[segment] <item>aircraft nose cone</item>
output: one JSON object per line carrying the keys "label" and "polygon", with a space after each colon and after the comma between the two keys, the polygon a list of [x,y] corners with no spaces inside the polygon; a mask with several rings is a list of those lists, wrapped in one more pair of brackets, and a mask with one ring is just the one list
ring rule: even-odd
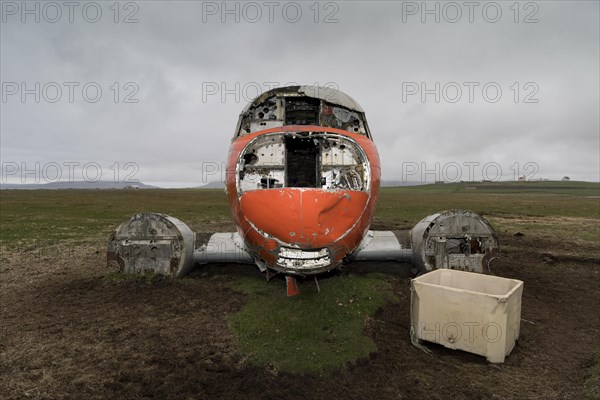
{"label": "aircraft nose cone", "polygon": [[317,248],[324,247],[341,237],[354,227],[361,217],[368,202],[368,194],[360,191],[327,191],[319,189],[305,188],[282,188],[245,192],[240,199],[240,204],[245,218],[257,229],[286,243],[297,245],[303,248]]}

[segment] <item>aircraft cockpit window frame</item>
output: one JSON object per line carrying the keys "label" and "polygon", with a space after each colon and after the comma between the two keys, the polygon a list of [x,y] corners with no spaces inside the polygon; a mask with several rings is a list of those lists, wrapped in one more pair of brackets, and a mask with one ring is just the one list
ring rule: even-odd
{"label": "aircraft cockpit window frame", "polygon": [[314,125],[345,130],[349,132],[365,136],[372,139],[364,113],[324,100],[306,96],[273,96],[250,108],[240,115],[234,139],[243,136],[259,131],[282,126],[298,124],[299,118],[289,118],[292,108],[297,115],[302,108],[304,102],[306,106],[306,113],[314,111],[314,106],[318,104],[318,118],[311,118],[307,113],[304,121],[314,121],[305,125]]}

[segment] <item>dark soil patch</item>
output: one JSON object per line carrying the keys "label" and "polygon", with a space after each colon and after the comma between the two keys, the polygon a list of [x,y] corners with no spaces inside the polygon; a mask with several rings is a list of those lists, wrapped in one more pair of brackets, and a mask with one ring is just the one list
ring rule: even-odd
{"label": "dark soil patch", "polygon": [[[508,248],[493,266],[494,274],[524,280],[521,334],[518,344],[503,365],[491,366],[482,357],[429,344],[432,354],[427,354],[409,344],[409,322],[410,289],[406,269],[385,268],[400,302],[381,308],[365,329],[377,344],[378,352],[348,365],[332,378],[292,375],[250,365],[245,356],[237,351],[226,320],[227,315],[237,312],[245,302],[245,296],[230,289],[230,276],[245,274],[263,279],[253,267],[236,265],[200,267],[183,281],[157,280],[150,284],[143,282],[104,282],[106,271],[102,246],[77,246],[67,257],[59,253],[33,257],[25,253],[3,253],[0,276],[0,398],[12,399],[31,398],[122,398],[322,399],[471,399],[586,398],[585,383],[595,350],[600,347],[600,272],[594,247],[574,249],[563,242],[539,238],[532,234],[517,237],[507,233],[499,241]],[[368,264],[348,265],[343,273],[361,273],[370,269]],[[567,252],[576,256],[560,256]]]}

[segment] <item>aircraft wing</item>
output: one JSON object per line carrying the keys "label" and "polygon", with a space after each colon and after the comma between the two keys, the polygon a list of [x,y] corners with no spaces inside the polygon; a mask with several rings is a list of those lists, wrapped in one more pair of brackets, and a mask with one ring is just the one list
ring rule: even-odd
{"label": "aircraft wing", "polygon": [[240,235],[236,232],[230,232],[226,233],[213,233],[204,244],[200,234],[197,234],[196,247],[193,254],[194,262],[198,264],[219,263],[246,263],[251,264],[255,263],[254,259],[248,251]]}
{"label": "aircraft wing", "polygon": [[[114,230],[108,241],[107,262],[110,267],[116,267],[123,273],[140,273],[149,272],[178,277],[183,276],[191,270],[194,264],[223,263],[239,263],[256,264],[263,272],[267,268],[249,252],[238,232],[205,234],[192,232],[188,226],[176,218],[164,214],[142,213],[133,216]],[[355,251],[345,258],[349,261],[384,261],[411,262],[423,272],[439,268],[450,268],[482,273],[490,270],[490,262],[498,257],[499,249],[496,233],[487,221],[473,212],[462,210],[452,210],[424,217],[411,231],[411,245],[405,245],[409,240],[398,240],[398,235],[393,231],[369,231]]]}
{"label": "aircraft wing", "polygon": [[188,273],[196,262],[201,264],[223,262],[254,263],[254,259],[246,249],[238,233],[195,234],[188,226],[178,219],[165,214],[153,213],[141,213],[135,215],[117,227],[109,237],[107,249],[107,263],[109,267],[116,268],[124,273],[143,273],[150,272],[168,276],[181,277]]}
{"label": "aircraft wing", "polygon": [[385,261],[408,262],[412,262],[413,256],[413,250],[402,246],[395,233],[391,231],[375,231],[369,230],[359,246],[348,258],[349,261]]}

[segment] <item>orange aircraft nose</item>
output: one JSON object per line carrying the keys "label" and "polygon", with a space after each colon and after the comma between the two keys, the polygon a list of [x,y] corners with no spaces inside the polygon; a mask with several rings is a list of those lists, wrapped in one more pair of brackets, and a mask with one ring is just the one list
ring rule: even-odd
{"label": "orange aircraft nose", "polygon": [[368,203],[369,195],[365,192],[349,190],[337,190],[333,191],[311,188],[283,188],[279,189],[258,190],[245,192],[240,199],[240,204],[246,220],[257,229],[263,233],[286,243],[299,246],[305,249],[312,249],[324,247],[340,238],[355,227],[363,214]]}

